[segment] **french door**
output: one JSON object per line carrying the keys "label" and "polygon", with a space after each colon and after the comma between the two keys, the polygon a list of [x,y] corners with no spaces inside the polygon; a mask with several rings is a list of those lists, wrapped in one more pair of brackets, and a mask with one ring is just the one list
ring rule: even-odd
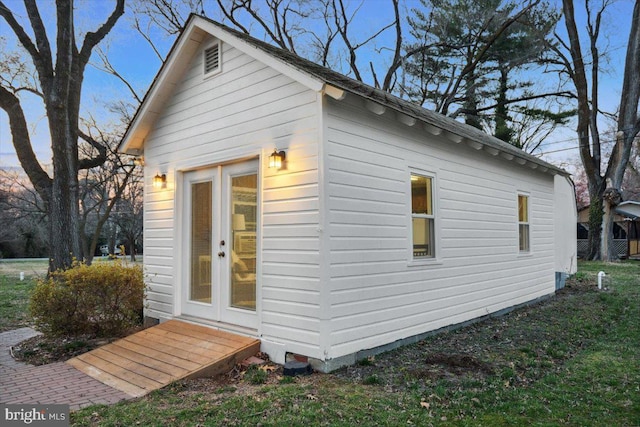
{"label": "french door", "polygon": [[181,309],[184,314],[253,328],[257,327],[256,304],[256,268],[258,216],[258,161],[252,161],[184,173],[183,188],[183,270]]}

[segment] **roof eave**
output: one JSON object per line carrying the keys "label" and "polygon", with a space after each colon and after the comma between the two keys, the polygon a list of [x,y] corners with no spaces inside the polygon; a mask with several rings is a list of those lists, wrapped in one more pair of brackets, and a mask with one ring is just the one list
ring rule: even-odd
{"label": "roof eave", "polygon": [[[369,111],[379,115],[384,114],[387,108],[395,112],[397,121],[414,128],[419,122],[425,131],[435,136],[443,136],[453,143],[458,144],[464,143],[473,149],[485,152],[492,156],[498,156],[509,161],[513,161],[522,166],[526,166],[533,170],[556,175],[570,176],[570,173],[561,168],[555,166],[517,148],[505,142],[488,142],[492,137],[486,133],[486,138],[475,138],[455,131],[411,112],[389,105],[381,104],[378,100],[348,88],[337,85],[326,83],[324,93],[337,100],[343,100],[348,93],[366,100],[365,106]],[[446,120],[453,121],[453,119],[443,116]],[[466,126],[461,123],[456,123],[460,126]]]}

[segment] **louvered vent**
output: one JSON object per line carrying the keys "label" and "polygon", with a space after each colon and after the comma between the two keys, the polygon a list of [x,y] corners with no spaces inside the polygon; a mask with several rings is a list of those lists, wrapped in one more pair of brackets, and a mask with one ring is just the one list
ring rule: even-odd
{"label": "louvered vent", "polygon": [[220,45],[216,43],[216,44],[204,50],[204,73],[207,74],[218,71],[220,66],[220,50],[219,52]]}

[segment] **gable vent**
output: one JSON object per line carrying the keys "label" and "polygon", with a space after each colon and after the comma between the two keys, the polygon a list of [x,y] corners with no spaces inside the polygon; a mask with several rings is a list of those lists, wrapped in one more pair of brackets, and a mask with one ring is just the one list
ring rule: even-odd
{"label": "gable vent", "polygon": [[216,42],[216,44],[204,50],[204,73],[207,74],[215,72],[219,70],[220,66],[220,44]]}

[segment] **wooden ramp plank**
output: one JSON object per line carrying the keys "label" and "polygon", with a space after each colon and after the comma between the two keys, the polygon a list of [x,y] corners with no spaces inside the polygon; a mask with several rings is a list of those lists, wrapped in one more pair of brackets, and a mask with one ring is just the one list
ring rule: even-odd
{"label": "wooden ramp plank", "polygon": [[139,343],[129,341],[125,338],[113,343],[115,345],[134,352],[143,356],[148,356],[153,359],[168,366],[173,366],[188,371],[190,371],[198,368],[199,364],[191,361],[185,358],[179,357],[175,354],[170,354]]}
{"label": "wooden ramp plank", "polygon": [[143,331],[126,338],[131,342],[135,342],[153,349],[177,356],[200,365],[207,363],[210,359],[209,355],[204,352],[196,347],[196,345],[188,345],[188,343],[177,341],[171,337],[167,337],[166,335],[149,333],[143,334],[147,331]]}
{"label": "wooden ramp plank", "polygon": [[143,396],[148,393],[148,391],[111,375],[82,360],[81,360],[76,357],[68,360],[66,363],[72,366],[104,384],[110,386],[126,393],[134,397],[138,397]]}
{"label": "wooden ramp plank", "polygon": [[146,355],[131,350],[114,343],[114,347],[119,347],[116,349],[105,349],[125,357],[130,360],[137,361],[145,367],[158,371],[175,378],[180,378],[189,371],[173,364],[163,362],[155,359],[153,355]]}
{"label": "wooden ramp plank", "polygon": [[237,363],[257,353],[260,347],[260,341],[256,339],[176,320],[171,320],[134,334],[67,361],[69,365],[106,384],[132,396],[139,397],[179,379],[218,375],[229,370]]}
{"label": "wooden ramp plank", "polygon": [[[213,341],[199,339],[173,332],[167,331],[160,331],[159,336],[163,339],[177,343],[181,343],[181,345],[185,345],[194,353],[208,357],[211,353],[224,354],[230,351],[232,351],[238,346],[230,346]],[[150,331],[151,334],[158,334],[158,331]],[[246,344],[240,344],[243,346]]]}

